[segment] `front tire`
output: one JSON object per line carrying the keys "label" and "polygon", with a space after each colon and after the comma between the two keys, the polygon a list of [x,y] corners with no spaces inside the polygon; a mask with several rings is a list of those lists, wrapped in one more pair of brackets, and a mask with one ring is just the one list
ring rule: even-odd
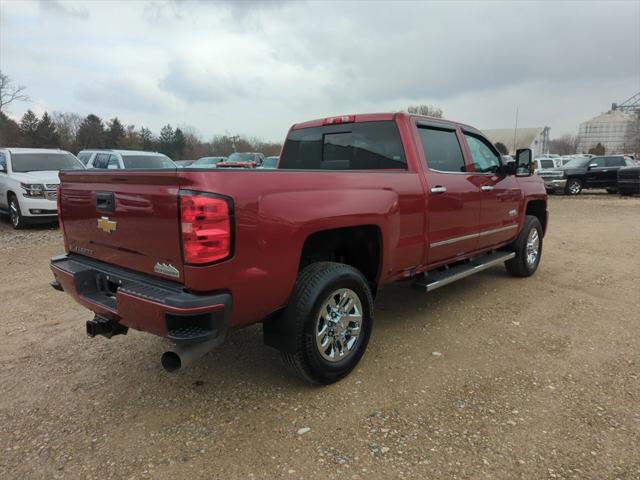
{"label": "front tire", "polygon": [[26,224],[26,220],[22,214],[18,200],[14,195],[11,195],[9,201],[9,215],[11,223],[14,229],[21,229],[25,228]]}
{"label": "front tire", "polygon": [[364,276],[356,269],[348,265],[330,262],[319,262],[310,265],[300,272],[290,301],[284,312],[285,322],[294,326],[294,335],[295,345],[291,352],[282,352],[283,361],[293,372],[312,383],[331,384],[343,378],[353,370],[364,354],[371,334],[373,323],[373,300],[371,290]]}
{"label": "front tire", "polygon": [[565,187],[565,193],[568,195],[579,195],[583,187],[582,181],[576,178],[573,178],[568,180]]}
{"label": "front tire", "polygon": [[507,270],[512,276],[521,277],[527,277],[533,275],[537,269],[541,258],[542,250],[543,232],[542,227],[537,217],[526,215],[523,228],[518,237],[512,246],[516,254],[514,258],[505,262],[505,266]]}

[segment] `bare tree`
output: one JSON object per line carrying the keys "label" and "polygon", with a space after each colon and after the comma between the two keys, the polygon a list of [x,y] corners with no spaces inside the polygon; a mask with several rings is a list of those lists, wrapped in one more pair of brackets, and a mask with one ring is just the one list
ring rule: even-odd
{"label": "bare tree", "polygon": [[411,114],[424,115],[439,118],[443,118],[443,110],[439,108],[432,105],[424,104],[409,106],[406,111]]}
{"label": "bare tree", "polygon": [[29,101],[29,97],[24,93],[27,87],[20,85],[14,85],[11,79],[0,71],[0,112],[6,111],[6,107],[15,101]]}
{"label": "bare tree", "polygon": [[549,145],[549,151],[556,154],[563,155],[573,154],[577,152],[578,136],[568,134],[556,139],[550,140]]}
{"label": "bare tree", "polygon": [[76,140],[78,131],[83,119],[80,115],[70,112],[53,112],[52,117],[60,138],[60,145],[62,149],[77,152],[77,145]]}

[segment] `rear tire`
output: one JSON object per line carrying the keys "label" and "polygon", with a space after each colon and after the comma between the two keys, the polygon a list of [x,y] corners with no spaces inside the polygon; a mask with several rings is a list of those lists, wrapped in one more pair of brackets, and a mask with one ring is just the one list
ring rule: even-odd
{"label": "rear tire", "polygon": [[537,217],[527,215],[522,230],[513,244],[512,247],[516,254],[514,258],[505,262],[505,266],[507,270],[512,276],[521,277],[527,277],[533,275],[537,269],[540,261],[542,252],[543,232],[542,227]]}
{"label": "rear tire", "polygon": [[565,188],[565,193],[568,195],[578,195],[581,191],[583,187],[582,181],[576,178],[572,178],[567,181]]}
{"label": "rear tire", "polygon": [[297,375],[313,383],[322,384],[331,384],[343,378],[353,370],[365,352],[373,326],[373,300],[371,290],[364,276],[356,269],[348,265],[330,262],[318,262],[308,266],[299,273],[292,297],[284,313],[285,321],[294,326],[294,336],[295,344],[292,352],[281,352],[285,365]]}
{"label": "rear tire", "polygon": [[10,195],[9,200],[9,217],[12,225],[14,229],[22,229],[26,227],[26,220],[22,214],[18,200],[14,195]]}

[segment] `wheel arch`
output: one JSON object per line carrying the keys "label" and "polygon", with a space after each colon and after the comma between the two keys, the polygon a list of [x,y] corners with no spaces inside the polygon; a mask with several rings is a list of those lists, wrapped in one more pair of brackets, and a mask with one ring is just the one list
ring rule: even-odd
{"label": "wheel arch", "polygon": [[342,227],[316,231],[308,235],[304,240],[300,256],[298,271],[313,263],[324,261],[330,261],[349,265],[359,270],[367,280],[374,295],[382,270],[383,246],[383,236],[381,228],[374,224],[364,224],[362,225]]}
{"label": "wheel arch", "polygon": [[542,226],[544,235],[546,232],[548,220],[547,200],[530,200],[526,205],[525,214],[533,216],[537,218]]}

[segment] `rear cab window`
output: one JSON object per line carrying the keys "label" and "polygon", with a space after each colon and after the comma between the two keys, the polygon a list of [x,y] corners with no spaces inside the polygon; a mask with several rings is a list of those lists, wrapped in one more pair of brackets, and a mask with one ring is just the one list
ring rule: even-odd
{"label": "rear cab window", "polygon": [[156,169],[175,168],[176,166],[170,158],[162,154],[150,155],[123,154],[122,157],[125,169]]}
{"label": "rear cab window", "polygon": [[545,169],[551,169],[555,168],[555,164],[553,160],[549,159],[545,160],[539,160],[540,168]]}
{"label": "rear cab window", "polygon": [[283,169],[318,170],[364,170],[407,169],[406,158],[398,129],[395,122],[391,121],[378,121],[347,123],[297,129],[291,131],[285,143],[278,168]]}

